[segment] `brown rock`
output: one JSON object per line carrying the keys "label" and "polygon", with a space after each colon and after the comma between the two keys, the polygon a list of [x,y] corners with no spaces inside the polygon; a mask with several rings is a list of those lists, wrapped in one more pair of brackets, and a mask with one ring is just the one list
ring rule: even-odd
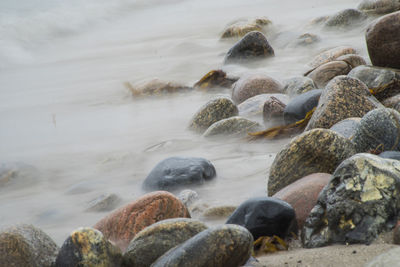
{"label": "brown rock", "polygon": [[346,54],[355,54],[357,53],[355,49],[351,47],[345,46],[339,46],[321,53],[316,56],[309,65],[313,68],[317,68],[317,67],[329,62],[335,60],[339,57]]}
{"label": "brown rock", "polygon": [[398,220],[396,225],[394,229],[393,230],[393,243],[399,245],[400,245],[400,220]]}
{"label": "brown rock", "polygon": [[145,195],[133,202],[117,210],[101,220],[93,227],[102,232],[106,238],[113,242],[124,251],[134,236],[140,231],[146,227],[154,223],[165,219],[181,217],[191,218],[187,209],[180,200],[170,193],[165,191],[157,191]]}
{"label": "brown rock", "polygon": [[287,105],[278,99],[279,98],[272,97],[269,100],[265,101],[263,108],[263,115],[264,123],[273,123],[277,122],[282,121],[284,112],[286,106]]}
{"label": "brown rock", "polygon": [[343,61],[347,63],[352,67],[350,68],[354,68],[361,65],[365,65],[367,64],[364,58],[358,55],[354,54],[345,54],[347,55],[343,55],[337,58],[336,60],[341,61]]}
{"label": "brown rock", "polygon": [[365,12],[373,14],[385,14],[393,12],[400,10],[400,1],[396,0],[364,0],[359,4],[358,9],[359,9]]}
{"label": "brown rock", "polygon": [[259,17],[261,18],[249,19],[240,19],[233,22],[227,25],[222,34],[221,39],[230,38],[234,37],[235,38],[240,38],[252,31],[259,31],[265,33],[266,33],[266,27],[270,26],[272,23],[270,20],[264,17]]}
{"label": "brown rock", "polygon": [[335,77],[341,75],[345,75],[349,73],[351,69],[350,65],[343,61],[333,61],[326,63],[318,67],[308,74],[307,77],[311,78],[319,89],[325,87],[328,82]]}
{"label": "brown rock", "polygon": [[180,92],[190,91],[194,88],[173,82],[168,82],[157,79],[154,79],[149,81],[142,83],[134,85],[128,82],[123,83],[131,92],[134,97],[144,96],[157,95],[167,94],[171,93]]}

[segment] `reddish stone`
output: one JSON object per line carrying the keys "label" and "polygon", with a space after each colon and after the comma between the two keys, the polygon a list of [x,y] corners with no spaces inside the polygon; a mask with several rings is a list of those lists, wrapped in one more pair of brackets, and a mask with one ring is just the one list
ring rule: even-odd
{"label": "reddish stone", "polygon": [[104,236],[116,245],[124,252],[132,239],[139,231],[152,224],[165,219],[183,217],[190,218],[190,215],[187,209],[182,202],[171,193],[164,191],[157,191],[145,195],[133,202],[122,207],[96,223],[95,228],[102,232]]}
{"label": "reddish stone", "polygon": [[317,202],[318,197],[320,192],[324,187],[330,181],[331,175],[326,173],[315,173],[304,177],[285,187],[272,196],[278,198],[287,202],[294,208],[299,229],[303,227],[304,223],[310,212]]}

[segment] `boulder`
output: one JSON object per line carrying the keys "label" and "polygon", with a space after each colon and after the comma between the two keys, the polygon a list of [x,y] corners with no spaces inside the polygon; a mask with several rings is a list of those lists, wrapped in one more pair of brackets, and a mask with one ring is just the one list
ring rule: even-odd
{"label": "boulder", "polygon": [[99,212],[110,211],[114,209],[121,201],[121,200],[116,194],[112,194],[108,193],[107,194],[103,194],[90,201],[88,204],[88,206],[85,210],[85,211],[92,212]]}
{"label": "boulder", "polygon": [[298,76],[300,77],[294,77],[284,81],[284,84],[283,93],[290,95],[288,96],[293,96],[304,93],[311,90],[316,89],[317,89],[312,79],[302,76]]}
{"label": "boulder", "polygon": [[378,14],[385,14],[394,12],[400,10],[400,2],[397,0],[362,0],[360,4],[359,4],[357,8],[367,13]]}
{"label": "boulder", "polygon": [[320,66],[316,68],[308,74],[307,75],[308,78],[312,79],[317,87],[318,88],[324,88],[328,82],[334,78],[335,77],[341,75],[345,75],[349,73],[351,69],[350,65],[343,61],[339,61],[335,60],[336,61],[331,61]]}
{"label": "boulder", "polygon": [[334,131],[340,134],[349,139],[351,139],[354,135],[356,131],[360,125],[361,118],[354,117],[352,118],[348,118],[338,122],[331,127],[330,130]]}
{"label": "boulder", "polygon": [[225,119],[221,120],[211,125],[202,136],[209,138],[212,137],[241,137],[246,136],[248,132],[252,132],[256,131],[261,130],[261,125],[257,122],[242,117],[236,116]]}
{"label": "boulder", "polygon": [[327,27],[337,27],[341,29],[345,28],[359,24],[363,21],[366,20],[367,17],[365,13],[356,9],[345,9],[329,17],[329,19],[325,22],[324,26]]}
{"label": "boulder", "polygon": [[338,61],[343,61],[350,65],[352,69],[357,67],[358,66],[365,65],[367,64],[364,58],[361,56],[354,54],[347,54],[341,56],[336,59]]}
{"label": "boulder", "polygon": [[290,124],[300,120],[304,119],[307,113],[311,111],[313,108],[317,106],[322,90],[320,89],[313,89],[315,90],[308,91],[302,94],[298,95],[291,99],[291,100],[286,106],[283,113],[284,119],[286,124]]}
{"label": "boulder", "polygon": [[265,103],[274,99],[285,105],[288,103],[289,99],[288,95],[282,94],[259,94],[247,99],[238,105],[239,113],[240,116],[252,119],[257,119],[257,117],[261,117],[263,113],[263,108]]}
{"label": "boulder", "polygon": [[382,102],[383,105],[388,108],[392,108],[400,112],[400,94],[387,98],[384,100]]}
{"label": "boulder", "polygon": [[316,68],[324,64],[335,60],[339,57],[348,54],[357,54],[356,50],[354,48],[346,46],[340,46],[322,52],[315,57],[309,65],[312,68]]}
{"label": "boulder", "polygon": [[221,39],[232,38],[240,38],[250,32],[255,31],[266,33],[267,28],[272,25],[272,22],[268,19],[264,17],[257,17],[259,18],[241,19],[232,22],[227,25],[222,34]]}
{"label": "boulder", "polygon": [[373,258],[373,259],[363,266],[368,267],[397,267],[399,266],[400,258],[400,247],[396,248],[394,248]]}

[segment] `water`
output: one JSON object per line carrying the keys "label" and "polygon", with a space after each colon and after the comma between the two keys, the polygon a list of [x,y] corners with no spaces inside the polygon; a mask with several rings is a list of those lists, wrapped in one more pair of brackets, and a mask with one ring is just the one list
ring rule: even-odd
{"label": "water", "polygon": [[[249,197],[264,194],[268,169],[275,155],[288,140],[270,142],[248,143],[238,140],[206,141],[186,129],[192,115],[215,94],[198,92],[155,98],[134,100],[122,84],[127,81],[134,83],[155,78],[191,85],[209,70],[221,68],[224,54],[235,41],[220,42],[218,37],[226,24],[240,17],[265,16],[273,21],[274,29],[268,38],[277,56],[265,62],[256,69],[227,65],[223,69],[235,75],[250,71],[262,71],[279,80],[302,74],[307,69],[306,65],[320,50],[340,45],[352,45],[363,56],[367,56],[363,34],[363,26],[347,32],[328,32],[306,26],[311,19],[357,6],[358,1],[285,1],[265,0],[261,1],[227,0],[218,1],[202,0],[73,0],[69,1],[31,0],[18,1],[2,0],[0,4],[0,162],[22,162],[35,166],[40,172],[39,178],[32,184],[0,191],[0,227],[20,222],[31,223],[49,233],[60,245],[71,231],[81,226],[91,226],[107,213],[84,213],[85,203],[106,192],[119,194],[125,204],[144,194],[140,189],[141,182],[159,161],[170,156],[189,156],[204,157],[212,161],[217,169],[218,177],[211,183],[196,189],[202,199],[212,205],[238,204]],[[312,32],[320,35],[323,41],[313,48],[296,48],[284,46],[291,40],[304,32]]]}

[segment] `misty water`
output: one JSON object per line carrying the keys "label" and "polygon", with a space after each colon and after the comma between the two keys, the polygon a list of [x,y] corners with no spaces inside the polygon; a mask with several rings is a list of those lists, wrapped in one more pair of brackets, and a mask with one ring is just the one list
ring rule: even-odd
{"label": "misty water", "polygon": [[[355,8],[359,1],[339,0],[280,1],[272,0],[255,1],[233,0],[212,1],[208,0],[75,0],[68,1],[31,0],[1,0],[0,8],[0,164],[19,162],[34,166],[39,172],[32,179],[0,188],[0,228],[19,223],[30,223],[42,229],[60,245],[71,231],[81,226],[91,226],[108,213],[85,213],[86,203],[104,193],[116,193],[122,200],[120,206],[136,199],[145,193],[141,189],[141,182],[158,162],[170,156],[191,156],[207,158],[216,166],[217,176],[213,181],[195,189],[203,200],[211,206],[238,204],[249,197],[265,195],[268,172],[275,155],[289,139],[248,143],[240,139],[206,140],[187,129],[191,117],[205,103],[217,94],[229,95],[230,91],[197,92],[139,99],[134,99],[124,85],[127,80],[133,84],[156,78],[191,85],[212,69],[223,68],[228,74],[239,75],[248,72],[263,72],[281,81],[302,74],[308,70],[307,64],[319,51],[341,45],[350,45],[368,60],[364,38],[365,24],[346,31],[330,31],[310,26],[308,22],[317,17],[332,14],[346,8]],[[252,67],[234,65],[222,66],[224,55],[236,41],[220,41],[220,35],[225,25],[239,18],[246,18],[264,15],[274,23],[267,37],[277,56]],[[288,45],[300,35],[307,32],[319,35],[322,41],[310,47],[296,47]]]}

